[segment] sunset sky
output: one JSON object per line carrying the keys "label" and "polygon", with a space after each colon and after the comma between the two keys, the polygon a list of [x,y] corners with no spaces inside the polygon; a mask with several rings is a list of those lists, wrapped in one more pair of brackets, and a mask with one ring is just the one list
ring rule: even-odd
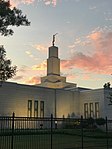
{"label": "sunset sky", "polygon": [[11,4],[16,7],[21,9],[23,12],[31,22],[31,26],[27,27],[14,27],[14,35],[6,37],[0,36],[0,45],[3,45],[7,52],[7,57],[11,59],[13,63],[13,65],[17,65],[18,69],[16,76],[10,81],[27,84],[38,84],[41,77],[46,75],[46,60],[48,56],[48,47],[51,46],[52,40],[52,34],[59,33],[56,37],[56,44],[59,48],[59,56],[61,60],[61,75],[66,76],[68,82],[77,83],[77,86],[84,87],[95,88],[99,88],[103,87],[104,83],[108,82],[112,82],[112,19],[112,0],[11,0]]}

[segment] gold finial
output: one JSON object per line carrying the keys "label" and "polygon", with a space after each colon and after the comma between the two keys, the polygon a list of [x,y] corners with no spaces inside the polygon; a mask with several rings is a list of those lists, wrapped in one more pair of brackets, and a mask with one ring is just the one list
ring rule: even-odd
{"label": "gold finial", "polygon": [[58,33],[57,33],[53,35],[53,39],[52,44],[54,47],[55,37]]}

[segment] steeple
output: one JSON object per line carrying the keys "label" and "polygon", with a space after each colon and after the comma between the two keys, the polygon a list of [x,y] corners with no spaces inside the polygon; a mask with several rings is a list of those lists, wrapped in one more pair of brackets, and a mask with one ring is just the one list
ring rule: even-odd
{"label": "steeple", "polygon": [[60,60],[58,56],[58,47],[55,46],[55,37],[57,33],[54,35],[53,36],[52,46],[50,47],[49,48],[48,52],[47,67],[47,76],[41,77],[41,84],[38,85],[41,86],[53,88],[63,88],[68,86],[72,87],[77,85],[75,84],[74,84],[66,82],[66,77],[62,76],[60,76]]}
{"label": "steeple", "polygon": [[49,47],[49,56],[47,60],[47,75],[56,75],[60,76],[60,59],[58,57],[58,47],[54,46],[50,46],[52,47]]}
{"label": "steeple", "polygon": [[47,61],[47,76],[50,75],[56,75],[60,76],[60,59],[58,57],[58,47],[54,46],[55,41],[55,37],[57,34],[57,32],[54,36],[53,34],[53,38],[52,45],[53,46],[49,47],[49,52],[48,56],[49,54]]}

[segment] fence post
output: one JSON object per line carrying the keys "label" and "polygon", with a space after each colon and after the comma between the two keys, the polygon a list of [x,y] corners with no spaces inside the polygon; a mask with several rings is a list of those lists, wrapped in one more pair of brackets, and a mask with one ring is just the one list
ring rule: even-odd
{"label": "fence post", "polygon": [[82,146],[81,145],[82,149],[83,149],[83,116],[81,116],[81,144]]}
{"label": "fence post", "polygon": [[106,134],[107,142],[106,140],[107,144],[107,149],[108,149],[109,146],[108,141],[108,121],[106,116]]}
{"label": "fence post", "polygon": [[53,114],[51,114],[51,149],[52,149],[52,138],[53,126]]}
{"label": "fence post", "polygon": [[14,145],[14,121],[15,113],[13,111],[12,120],[12,132],[11,145],[11,149],[13,149]]}

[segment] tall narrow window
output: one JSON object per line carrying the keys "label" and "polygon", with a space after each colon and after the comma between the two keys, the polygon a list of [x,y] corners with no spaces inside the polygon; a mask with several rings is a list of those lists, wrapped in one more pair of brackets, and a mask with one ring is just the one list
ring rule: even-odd
{"label": "tall narrow window", "polygon": [[95,105],[95,118],[99,118],[99,102],[96,102]]}
{"label": "tall narrow window", "polygon": [[40,101],[40,117],[44,117],[44,101]]}
{"label": "tall narrow window", "polygon": [[36,99],[34,102],[34,117],[38,117],[38,101]]}
{"label": "tall narrow window", "polygon": [[90,117],[94,118],[92,117],[94,117],[93,104],[94,103],[90,103],[89,107],[90,105]]}
{"label": "tall narrow window", "polygon": [[28,100],[28,117],[32,117],[32,100]]}
{"label": "tall narrow window", "polygon": [[85,103],[84,106],[84,117],[87,118],[88,118],[88,103]]}

